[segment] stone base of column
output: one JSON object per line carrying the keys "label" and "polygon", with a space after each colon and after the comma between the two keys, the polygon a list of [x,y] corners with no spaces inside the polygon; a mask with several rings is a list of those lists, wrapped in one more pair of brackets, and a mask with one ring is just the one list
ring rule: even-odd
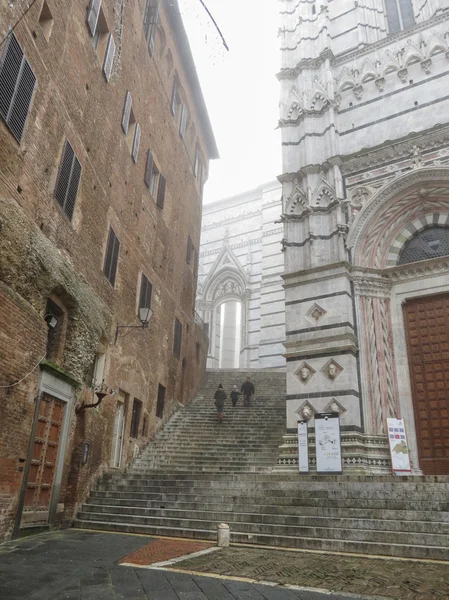
{"label": "stone base of column", "polygon": [[[346,431],[341,433],[341,438],[343,465],[343,474],[354,474],[391,475],[391,462],[387,435],[372,435]],[[277,464],[273,471],[278,472],[298,472],[298,439],[295,433],[283,435],[283,443],[279,448],[279,455]],[[316,472],[315,436],[313,432],[309,432],[309,464],[311,473]]]}

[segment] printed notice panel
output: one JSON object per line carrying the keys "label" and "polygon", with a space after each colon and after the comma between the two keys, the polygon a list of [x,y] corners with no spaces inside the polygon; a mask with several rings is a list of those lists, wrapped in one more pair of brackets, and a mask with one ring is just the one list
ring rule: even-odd
{"label": "printed notice panel", "polygon": [[317,413],[315,416],[316,456],[317,473],[342,473],[342,463],[340,433],[340,422],[338,413]]}
{"label": "printed notice panel", "polygon": [[309,472],[308,444],[308,428],[307,421],[298,421],[298,458],[299,472]]}
{"label": "printed notice panel", "polygon": [[403,419],[387,418],[387,426],[392,466],[392,472],[411,472],[410,458],[405,427]]}

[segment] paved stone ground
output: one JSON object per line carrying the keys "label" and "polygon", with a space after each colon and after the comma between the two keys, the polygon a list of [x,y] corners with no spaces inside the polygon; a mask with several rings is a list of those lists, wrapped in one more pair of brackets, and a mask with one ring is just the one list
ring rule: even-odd
{"label": "paved stone ground", "polygon": [[156,563],[163,562],[172,559],[208,549],[214,547],[215,543],[199,542],[192,540],[186,540],[166,538],[158,538],[134,552],[120,560],[119,563],[130,563],[133,565],[150,565]]}
{"label": "paved stone ground", "polygon": [[370,596],[381,596],[398,600],[449,600],[449,563],[439,563],[370,558],[350,556],[294,552],[282,550],[234,546],[213,553],[177,563],[173,568],[198,572],[219,574],[223,576],[233,576],[288,584]]}
{"label": "paved stone ground", "polygon": [[[66,530],[32,537],[0,545],[0,600],[355,600],[344,594],[324,595],[318,592],[294,591],[259,584],[142,568],[120,566],[117,561],[151,542],[152,538],[136,536],[74,530]],[[222,554],[221,550],[210,555]]]}

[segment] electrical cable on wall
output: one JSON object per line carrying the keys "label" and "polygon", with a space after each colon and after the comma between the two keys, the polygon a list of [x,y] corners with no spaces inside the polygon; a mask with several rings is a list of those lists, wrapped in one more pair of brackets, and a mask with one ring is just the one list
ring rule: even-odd
{"label": "electrical cable on wall", "polygon": [[0,389],[12,388],[13,387],[18,385],[31,375],[35,370],[41,363],[45,358],[45,356],[43,356],[43,357],[39,359],[38,363],[34,366],[30,372],[21,379],[11,384],[7,385],[0,385]]}
{"label": "electrical cable on wall", "polygon": [[[15,29],[20,22],[26,15],[36,2],[38,0],[32,0],[31,4],[28,7],[25,11],[18,19],[15,23],[10,29],[4,38],[0,42],[0,47],[1,47]],[[10,7],[12,7],[11,5],[10,3]]]}

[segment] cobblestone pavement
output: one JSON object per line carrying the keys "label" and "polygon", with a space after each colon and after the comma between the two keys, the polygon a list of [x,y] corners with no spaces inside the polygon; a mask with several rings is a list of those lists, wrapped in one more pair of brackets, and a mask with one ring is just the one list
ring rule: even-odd
{"label": "cobblestone pavement", "polygon": [[449,600],[449,563],[439,563],[368,558],[364,557],[298,552],[291,551],[234,546],[213,553],[177,563],[173,568],[204,573],[241,577],[257,580],[272,581],[278,583],[325,589],[335,592],[342,592],[373,596],[381,596],[398,600]]}
{"label": "cobblestone pavement", "polygon": [[[314,591],[296,591],[254,583],[142,568],[134,568],[118,565],[117,561],[157,539],[142,536],[122,535],[76,530],[68,530],[31,537],[0,545],[0,600],[355,600],[344,594],[325,595]],[[210,554],[226,556],[221,551]]]}

